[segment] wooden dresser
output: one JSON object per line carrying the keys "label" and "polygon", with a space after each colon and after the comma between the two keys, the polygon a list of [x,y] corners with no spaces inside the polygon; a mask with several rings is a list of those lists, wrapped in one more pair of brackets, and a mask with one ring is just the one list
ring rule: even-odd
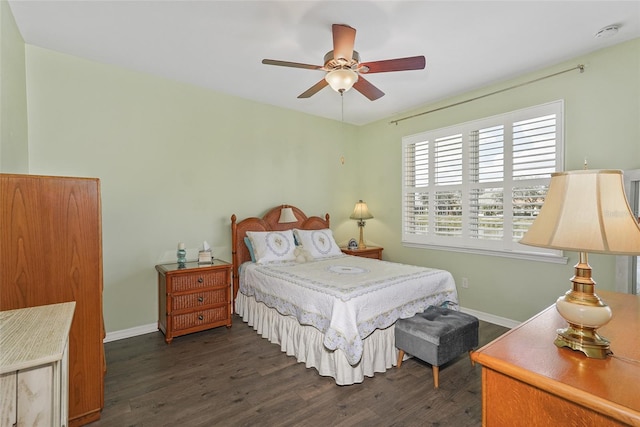
{"label": "wooden dresser", "polygon": [[164,333],[166,342],[170,343],[175,337],[216,327],[223,326],[231,327],[232,323],[231,291],[232,265],[224,261],[214,259],[212,264],[199,265],[195,262],[186,263],[185,267],[181,268],[176,264],[163,264],[155,266],[158,273],[159,307],[158,328]]}
{"label": "wooden dresser", "polygon": [[102,298],[103,280],[100,184],[99,179],[0,174],[0,307],[0,311],[67,302],[76,301],[74,320],[71,326],[69,346],[69,426],[83,425],[99,419],[104,403],[104,376],[106,368],[103,341],[105,335],[103,323]]}
{"label": "wooden dresser", "polygon": [[64,303],[4,311],[0,311],[0,398],[0,426],[65,427],[68,421],[68,374],[69,332],[74,314],[75,302]]}
{"label": "wooden dresser", "polygon": [[598,295],[610,306],[613,312],[613,319],[608,324],[598,330],[600,335],[610,340],[614,355],[604,360],[587,358],[583,353],[564,348],[554,346],[555,330],[567,325],[553,305],[472,354],[472,359],[482,365],[483,411],[483,426],[494,426],[607,426],[640,425],[640,297],[626,294],[598,291]]}

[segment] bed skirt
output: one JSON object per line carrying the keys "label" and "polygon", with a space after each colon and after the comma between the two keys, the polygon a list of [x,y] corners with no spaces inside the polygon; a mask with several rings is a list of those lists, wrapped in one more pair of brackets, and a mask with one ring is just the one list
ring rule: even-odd
{"label": "bed skirt", "polygon": [[384,372],[397,364],[397,351],[395,347],[394,324],[387,328],[376,330],[363,341],[364,352],[361,360],[355,365],[349,364],[345,355],[341,350],[329,350],[323,344],[323,335],[319,330],[312,326],[301,325],[294,317],[281,315],[275,310],[239,292],[235,302],[235,310],[247,324],[272,343],[280,345],[281,350],[289,356],[295,356],[298,362],[305,363],[306,368],[315,368],[321,376],[328,376],[334,378],[337,385],[350,385],[363,382],[364,377],[373,377],[375,373]]}

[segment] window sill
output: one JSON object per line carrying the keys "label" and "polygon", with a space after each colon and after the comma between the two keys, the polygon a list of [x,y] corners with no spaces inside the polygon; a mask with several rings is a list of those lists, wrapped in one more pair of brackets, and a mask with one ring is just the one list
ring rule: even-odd
{"label": "window sill", "polygon": [[445,251],[499,257],[542,262],[558,264],[568,264],[568,257],[546,254],[534,253],[512,252],[495,250],[491,249],[471,248],[456,247],[428,244],[423,244],[408,242],[401,242],[404,247],[425,249]]}

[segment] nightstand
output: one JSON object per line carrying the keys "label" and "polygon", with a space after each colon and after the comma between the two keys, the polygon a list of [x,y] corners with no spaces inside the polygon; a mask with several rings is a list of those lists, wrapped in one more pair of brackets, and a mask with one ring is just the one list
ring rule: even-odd
{"label": "nightstand", "polygon": [[363,249],[350,249],[346,247],[341,248],[342,252],[348,255],[352,255],[362,257],[382,260],[382,252],[384,248],[375,246],[368,246]]}
{"label": "nightstand", "polygon": [[221,326],[232,327],[231,289],[232,265],[224,261],[215,259],[212,264],[199,264],[195,262],[187,262],[184,268],[179,268],[178,263],[155,265],[158,272],[159,308],[158,328],[164,333],[166,342],[170,344],[174,337]]}

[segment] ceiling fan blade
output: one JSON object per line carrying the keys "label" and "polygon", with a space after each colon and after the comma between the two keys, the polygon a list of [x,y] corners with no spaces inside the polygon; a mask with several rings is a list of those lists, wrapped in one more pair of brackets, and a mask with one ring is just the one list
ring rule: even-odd
{"label": "ceiling fan blade", "polygon": [[272,65],[290,67],[307,69],[320,70],[324,70],[323,66],[314,65],[294,62],[276,60],[268,59],[263,59],[261,64]]}
{"label": "ceiling fan blade", "polygon": [[324,78],[317,83],[313,86],[298,96],[297,98],[308,98],[315,94],[328,85],[327,81]]}
{"label": "ceiling fan blade", "polygon": [[334,59],[344,59],[348,61],[352,61],[356,30],[348,25],[334,24],[332,25],[333,41],[333,51]]}
{"label": "ceiling fan blade", "polygon": [[424,56],[415,56],[413,57],[401,58],[386,60],[369,62],[360,64],[359,72],[368,74],[386,72],[412,70],[424,69],[426,65],[426,60]]}
{"label": "ceiling fan blade", "polygon": [[373,101],[380,98],[380,97],[384,96],[384,92],[383,92],[365,79],[360,75],[357,82],[352,86],[370,100]]}

